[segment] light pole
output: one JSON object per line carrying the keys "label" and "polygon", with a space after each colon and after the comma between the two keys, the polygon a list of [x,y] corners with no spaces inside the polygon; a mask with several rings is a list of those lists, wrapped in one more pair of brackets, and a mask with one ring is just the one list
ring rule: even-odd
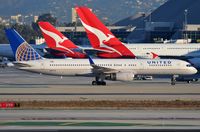
{"label": "light pole", "polygon": [[152,20],[152,10],[150,10],[149,21],[151,24]]}
{"label": "light pole", "polygon": [[185,34],[185,38],[188,42],[187,28],[188,19],[187,21],[188,10],[186,9],[184,10],[185,20],[184,24]]}

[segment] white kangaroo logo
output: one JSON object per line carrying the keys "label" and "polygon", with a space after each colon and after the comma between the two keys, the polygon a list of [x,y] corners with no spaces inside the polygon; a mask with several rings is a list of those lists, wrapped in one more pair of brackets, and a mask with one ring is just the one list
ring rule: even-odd
{"label": "white kangaroo logo", "polygon": [[110,34],[106,34],[108,35],[108,37],[100,30],[97,29],[86,24],[81,20],[82,23],[85,28],[97,36],[100,42],[100,47],[105,47],[114,51],[121,55],[122,55],[120,52],[115,49],[111,47],[108,47],[108,46],[104,44],[104,42],[108,42],[110,39],[116,37]]}
{"label": "white kangaroo logo", "polygon": [[74,52],[67,48],[61,45],[60,44],[64,42],[66,40],[68,40],[68,38],[64,37],[62,38],[58,35],[52,32],[46,30],[41,27],[40,27],[43,32],[47,35],[54,39],[56,43],[56,47],[58,48],[62,48],[65,49],[70,52],[74,54]]}

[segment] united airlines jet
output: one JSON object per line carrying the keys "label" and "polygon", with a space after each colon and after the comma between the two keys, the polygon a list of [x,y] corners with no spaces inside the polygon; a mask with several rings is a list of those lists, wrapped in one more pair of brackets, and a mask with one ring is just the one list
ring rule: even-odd
{"label": "united airlines jet", "polygon": [[5,31],[8,38],[10,42],[12,50],[15,56],[16,62],[14,62],[15,66],[16,66],[20,69],[35,72],[53,75],[67,76],[84,75],[92,75],[95,77],[95,81],[92,82],[93,85],[106,85],[105,79],[112,80],[129,81],[133,80],[133,76],[138,74],[143,75],[172,75],[172,84],[175,84],[175,80],[174,75],[189,75],[194,74],[198,71],[189,63],[181,60],[165,59],[151,60],[153,59],[91,59],[89,56],[89,59],[46,59],[40,56],[14,29],[6,29]]}

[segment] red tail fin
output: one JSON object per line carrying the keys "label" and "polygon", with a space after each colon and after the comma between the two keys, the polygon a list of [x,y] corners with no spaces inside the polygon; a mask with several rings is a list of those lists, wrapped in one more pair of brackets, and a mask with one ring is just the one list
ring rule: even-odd
{"label": "red tail fin", "polygon": [[71,41],[55,28],[48,22],[40,22],[38,23],[44,37],[47,44],[49,48],[57,49],[68,50],[71,48],[79,48]]}
{"label": "red tail fin", "polygon": [[96,48],[100,47],[103,44],[110,46],[113,45],[120,45],[122,44],[111,32],[95,15],[95,14],[92,13],[91,9],[90,9],[86,7],[77,7],[75,8],[78,14],[85,29],[87,33],[89,39],[93,47]]}
{"label": "red tail fin", "polygon": [[92,13],[91,9],[90,9],[86,7],[77,7],[75,8],[78,14],[85,29],[87,33],[87,35],[93,48],[100,48],[105,47],[108,49],[113,51],[118,54],[122,57],[126,57],[135,58],[135,56],[122,42],[117,39],[105,25]]}

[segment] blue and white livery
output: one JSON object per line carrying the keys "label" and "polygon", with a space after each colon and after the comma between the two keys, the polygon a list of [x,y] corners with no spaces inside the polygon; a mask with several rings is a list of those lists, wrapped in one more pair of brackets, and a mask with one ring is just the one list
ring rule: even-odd
{"label": "blue and white livery", "polygon": [[11,46],[12,50],[14,54],[16,62],[17,61],[22,61],[39,60],[43,58],[27,43],[14,29],[5,29],[6,34]]}

